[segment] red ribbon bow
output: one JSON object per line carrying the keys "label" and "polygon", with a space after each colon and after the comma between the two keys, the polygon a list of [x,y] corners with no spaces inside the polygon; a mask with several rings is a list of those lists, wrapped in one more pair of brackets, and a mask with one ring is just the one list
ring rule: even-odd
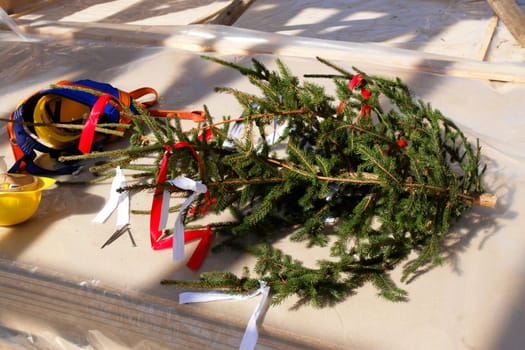
{"label": "red ribbon bow", "polygon": [[[173,247],[173,236],[166,237],[161,239],[162,234],[162,230],[159,230],[159,225],[162,208],[162,198],[164,190],[162,186],[157,186],[153,197],[150,220],[150,238],[152,249],[157,250],[167,249]],[[211,242],[211,229],[209,224],[206,229],[198,230],[190,230],[184,232],[184,239],[185,243],[196,239],[201,238],[199,244],[187,263],[187,266],[191,269],[197,269],[201,266]],[[169,156],[174,149],[186,148],[190,149],[197,160],[199,166],[202,170],[202,165],[198,154],[194,148],[188,143],[184,142],[178,142],[172,147],[167,144],[165,152],[161,161],[157,182],[159,184],[166,182],[167,178]],[[209,192],[205,192],[208,203],[206,210],[211,204],[209,197]]]}

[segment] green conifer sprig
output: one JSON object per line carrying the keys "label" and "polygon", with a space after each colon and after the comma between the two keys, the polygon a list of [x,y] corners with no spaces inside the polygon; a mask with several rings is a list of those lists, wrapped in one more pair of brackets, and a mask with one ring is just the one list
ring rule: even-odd
{"label": "green conifer sprig", "polygon": [[[368,75],[356,69],[351,73],[323,59],[318,59],[338,72],[333,75],[308,75],[309,78],[330,79],[334,84],[336,94],[330,94],[319,84],[299,79],[280,61],[276,60],[277,70],[272,72],[256,59],[248,68],[212,57],[204,58],[237,70],[259,89],[259,95],[230,88],[216,88],[219,92],[233,95],[244,110],[242,117],[214,120],[206,109],[208,122],[186,131],[177,120],[160,120],[144,113],[135,119],[129,149],[102,155],[117,156],[120,167],[133,169],[133,160],[143,156],[154,157],[152,166],[145,168],[141,176],[150,176],[150,184],[136,189],[156,186],[158,166],[167,146],[179,142],[189,143],[199,153],[200,165],[188,148],[173,149],[169,157],[169,178],[184,175],[201,181],[208,186],[210,197],[215,200],[211,208],[218,212],[229,209],[235,220],[213,228],[223,240],[219,247],[240,247],[257,258],[256,266],[239,278],[228,272],[204,273],[199,281],[164,281],[161,283],[184,287],[228,290],[233,293],[246,292],[258,287],[258,280],[265,280],[271,288],[274,302],[278,303],[291,296],[298,296],[298,306],[306,303],[322,306],[343,300],[366,282],[372,282],[381,296],[394,301],[406,300],[406,292],[396,286],[388,272],[415,256],[403,269],[403,281],[427,264],[440,262],[444,242],[453,223],[473,204],[486,204],[482,178],[484,169],[481,165],[479,144],[472,145],[456,125],[428,104],[413,97],[408,87],[399,79],[392,80]],[[273,243],[283,237],[283,231],[285,236],[297,242],[326,247],[329,258],[320,259],[309,266],[275,247]],[[348,83],[359,73],[361,81],[350,89]],[[187,222],[199,217],[201,210],[186,218]],[[209,141],[203,136],[210,129],[213,136]],[[238,136],[230,133],[236,128],[243,130]]]}

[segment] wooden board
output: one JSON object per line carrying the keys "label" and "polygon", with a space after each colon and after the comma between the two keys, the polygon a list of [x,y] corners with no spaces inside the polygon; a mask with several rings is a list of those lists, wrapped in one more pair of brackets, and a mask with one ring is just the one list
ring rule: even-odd
{"label": "wooden board", "polygon": [[521,47],[525,47],[525,15],[517,4],[515,0],[487,0],[489,4],[497,15],[507,27]]}
{"label": "wooden board", "polygon": [[0,7],[4,9],[8,14],[19,12],[26,10],[32,6],[36,2],[33,0],[0,0]]}
{"label": "wooden board", "polygon": [[179,48],[194,52],[215,52],[221,54],[243,55],[268,54],[296,57],[306,57],[311,58],[319,56],[329,60],[345,60],[353,62],[365,62],[405,71],[421,72],[485,80],[525,83],[525,64],[509,62],[483,62],[443,55],[425,53],[416,51],[369,44],[325,40],[310,38],[295,37],[219,25],[203,25],[156,27],[141,27],[133,25],[98,23],[40,22],[36,25],[29,24],[20,27],[28,33],[64,38],[87,39],[120,42],[132,42],[138,44]]}
{"label": "wooden board", "polygon": [[[233,349],[237,348],[243,335],[245,325],[240,320],[222,315],[215,315],[205,311],[197,306],[183,305],[163,299],[131,292],[113,290],[109,287],[100,285],[96,286],[52,273],[23,267],[6,260],[0,259],[0,319],[4,327],[29,333],[36,329],[35,334],[39,333],[48,325],[53,325],[57,336],[75,343],[85,343],[90,331],[96,330],[123,346],[133,347],[145,342],[150,343],[160,349]],[[336,349],[325,342],[290,334],[271,327],[265,327],[260,336],[257,349],[281,350]]]}

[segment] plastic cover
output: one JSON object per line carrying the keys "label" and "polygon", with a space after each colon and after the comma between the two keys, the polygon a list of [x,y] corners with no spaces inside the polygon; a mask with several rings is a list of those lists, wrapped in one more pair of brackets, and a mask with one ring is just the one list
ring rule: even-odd
{"label": "plastic cover", "polygon": [[[482,349],[523,349],[522,325],[525,321],[525,237],[522,232],[525,221],[521,208],[525,207],[524,179],[525,86],[426,73],[407,67],[400,69],[374,59],[359,58],[347,51],[352,60],[343,60],[344,47],[340,47],[336,57],[324,57],[348,69],[354,66],[369,73],[401,77],[419,97],[429,102],[464,129],[470,138],[479,138],[488,168],[486,186],[499,197],[497,209],[474,208],[453,228],[458,237],[443,267],[435,268],[402,287],[408,290],[410,300],[405,303],[392,303],[379,299],[372,288],[365,287],[345,302],[330,308],[315,310],[307,307],[291,311],[294,299],[271,308],[266,316],[259,348],[276,348],[429,349],[477,348]],[[44,193],[40,208],[31,220],[18,226],[0,228],[0,275],[5,282],[0,289],[0,342],[12,347],[44,349],[154,349],[166,347],[227,349],[238,346],[243,329],[257,301],[225,302],[187,306],[177,304],[178,291],[158,284],[164,278],[196,278],[197,274],[186,269],[182,263],[173,263],[169,251],[154,252],[149,247],[146,217],[134,216],[131,222],[136,248],[125,236],[103,250],[99,248],[114,230],[114,216],[103,225],[90,222],[106,201],[110,185],[109,181],[99,185],[65,186]],[[105,29],[106,41],[102,39],[87,25],[76,34],[79,39],[49,36],[33,42],[20,42],[12,33],[0,33],[2,53],[0,60],[0,114],[6,118],[19,101],[35,91],[63,79],[86,78],[108,82],[126,91],[149,85],[160,92],[162,108],[199,109],[205,103],[214,116],[237,115],[241,112],[233,99],[213,92],[215,85],[251,89],[243,78],[225,68],[201,59],[197,54],[176,48],[177,42],[173,37],[170,45],[151,45],[136,32],[136,41],[117,40],[120,34],[117,27]],[[264,54],[228,55],[218,49],[273,39],[274,35],[229,28],[211,31],[210,43],[223,43],[213,54],[247,65],[253,56],[272,67],[277,56],[298,75],[331,71],[311,57],[293,57],[293,53],[308,49],[308,40],[280,37],[279,48]],[[238,273],[252,258],[233,253],[208,255],[202,271],[229,269]],[[277,245],[312,263],[324,251],[300,247],[283,239]],[[151,202],[151,193],[140,193],[132,197],[133,209],[146,209]],[[0,131],[0,152],[10,164],[12,160],[6,133],[3,127]],[[205,29],[178,27],[172,30],[178,33]],[[406,53],[391,48],[392,57]],[[151,31],[143,35],[149,40]]]}

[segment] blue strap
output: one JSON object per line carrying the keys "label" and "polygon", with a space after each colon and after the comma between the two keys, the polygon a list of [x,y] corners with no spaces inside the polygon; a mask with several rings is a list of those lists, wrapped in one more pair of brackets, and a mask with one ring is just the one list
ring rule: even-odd
{"label": "blue strap", "polygon": [[21,166],[23,161],[25,164],[25,170],[29,173],[35,175],[61,175],[70,174],[79,169],[78,165],[72,165],[64,164],[60,168],[52,170],[46,169],[41,167],[37,165],[34,161],[36,157],[36,153],[34,151],[29,154],[25,154],[22,158],[18,159],[8,171],[10,173],[17,173]]}
{"label": "blue strap", "polygon": [[[98,90],[104,93],[112,94],[116,99],[120,99],[120,91],[116,88],[109,84],[105,83],[98,82],[86,79],[81,80],[73,81],[65,85],[80,85],[85,86],[94,90]],[[128,106],[134,114],[140,114],[136,109],[131,100],[130,101],[130,106]],[[89,105],[91,106],[94,104],[92,103]]]}
{"label": "blue strap", "polygon": [[[91,109],[100,95],[86,91],[68,88],[68,84],[72,87],[76,85],[104,93],[109,94],[119,101],[121,92],[110,84],[84,79],[66,83],[64,86],[59,86],[43,90],[34,95],[29,98],[17,108],[12,115],[13,120],[21,122],[32,120],[32,110],[24,110],[24,108],[34,108],[35,103],[43,96],[47,94],[51,94],[61,96],[75,101],[85,105]],[[56,159],[61,154],[73,154],[78,153],[75,147],[71,147],[67,149],[58,151],[46,146],[30,135],[22,123],[14,123],[13,129],[18,147],[22,150],[23,157],[17,160],[8,172],[17,172],[23,163],[25,163],[25,169],[32,174],[56,174],[54,175],[66,174],[74,172],[78,167],[74,165],[64,164],[64,166],[55,170],[50,170],[39,167],[34,161],[36,157],[36,151],[47,153]],[[112,123],[118,123],[120,120],[120,111],[111,104],[107,104],[104,109],[104,115],[107,116]],[[132,102],[130,108],[132,113],[139,114]],[[24,113],[26,114],[26,118],[31,120],[24,120]]]}
{"label": "blue strap", "polygon": [[[29,135],[25,129],[23,124],[19,123],[15,123],[13,126],[13,130],[15,134],[17,144],[25,155],[29,154],[35,149],[42,152],[49,153],[53,152],[52,149],[40,143],[35,140]],[[24,108],[24,103],[13,113],[13,120],[15,121],[24,122],[23,116]]]}
{"label": "blue strap", "polygon": [[[91,108],[97,100],[99,96],[86,91],[79,90],[75,90],[70,88],[64,87],[56,87],[40,91],[39,94],[41,96],[48,94],[52,94],[61,96],[78,102],[87,106]],[[113,123],[118,123],[120,119],[120,114],[118,110],[111,104],[107,104],[104,109],[104,114],[109,117],[110,121]],[[109,85],[105,84],[98,84],[101,85],[106,85],[112,89],[106,90],[100,90],[101,92],[110,94],[117,99],[119,98],[119,93],[117,89],[113,88]],[[94,88],[86,84],[82,84],[90,88]],[[70,85],[72,84],[77,82],[72,82]]]}

